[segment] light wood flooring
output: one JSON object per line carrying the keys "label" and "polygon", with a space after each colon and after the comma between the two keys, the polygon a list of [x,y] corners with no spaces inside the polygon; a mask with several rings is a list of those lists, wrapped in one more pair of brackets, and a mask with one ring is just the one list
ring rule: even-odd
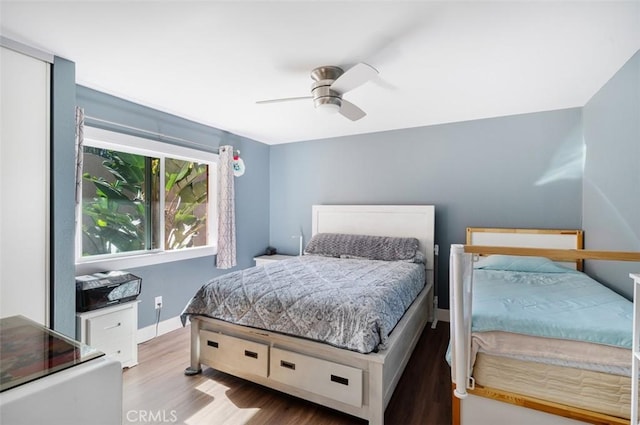
{"label": "light wood flooring", "polygon": [[[123,424],[159,424],[216,425],[220,424],[241,425],[282,424],[301,425],[366,424],[366,421],[314,404],[208,368],[200,375],[188,377],[182,373],[189,364],[189,327],[171,332],[139,345],[139,364],[123,372],[124,387]],[[449,337],[449,324],[440,322],[434,331],[428,324],[424,331],[385,412],[385,424],[397,424],[446,425],[451,424],[451,388],[449,367],[444,359]]]}

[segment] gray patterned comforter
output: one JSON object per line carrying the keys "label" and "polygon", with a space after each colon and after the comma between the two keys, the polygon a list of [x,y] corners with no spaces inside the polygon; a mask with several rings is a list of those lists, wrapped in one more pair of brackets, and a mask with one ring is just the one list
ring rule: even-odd
{"label": "gray patterned comforter", "polygon": [[385,347],[388,336],[425,284],[424,264],[401,261],[382,261],[355,259],[345,259],[307,255],[234,272],[218,277],[201,287],[185,308],[181,317],[184,324],[188,316],[197,315],[211,317],[238,324],[321,341],[334,346],[364,353],[368,353]]}

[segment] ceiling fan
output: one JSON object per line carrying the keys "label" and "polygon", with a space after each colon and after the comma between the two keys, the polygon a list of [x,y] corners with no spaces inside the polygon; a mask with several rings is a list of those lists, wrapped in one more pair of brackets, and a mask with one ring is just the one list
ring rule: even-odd
{"label": "ceiling fan", "polygon": [[375,68],[363,62],[357,64],[346,71],[339,67],[335,66],[323,66],[315,68],[311,72],[311,77],[314,81],[311,87],[311,96],[295,97],[257,101],[258,104],[292,101],[307,99],[313,99],[315,108],[321,110],[328,112],[337,112],[344,116],[352,121],[356,121],[364,117],[366,114],[363,110],[347,100],[343,99],[343,94],[360,86],[378,75],[378,71]]}

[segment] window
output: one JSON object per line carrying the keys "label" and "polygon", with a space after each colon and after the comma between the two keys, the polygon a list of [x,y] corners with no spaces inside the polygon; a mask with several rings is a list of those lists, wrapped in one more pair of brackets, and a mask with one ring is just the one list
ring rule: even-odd
{"label": "window", "polygon": [[127,263],[130,267],[199,256],[215,254],[215,177],[217,154],[191,149],[98,129],[86,127],[83,151],[82,194],[76,240],[77,263],[112,261],[116,259],[134,258],[134,262]]}
{"label": "window", "polygon": [[209,210],[208,197],[209,165],[205,163],[200,163],[172,158],[165,158],[165,236],[164,240],[165,250],[170,250],[207,245],[207,233],[205,232]]}

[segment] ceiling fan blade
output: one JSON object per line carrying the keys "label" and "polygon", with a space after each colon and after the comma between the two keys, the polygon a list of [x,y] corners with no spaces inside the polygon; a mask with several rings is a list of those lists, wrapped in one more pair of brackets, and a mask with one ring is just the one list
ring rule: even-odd
{"label": "ceiling fan blade", "polygon": [[275,103],[291,101],[304,100],[311,99],[314,97],[310,96],[304,96],[302,97],[293,97],[287,98],[273,99],[256,101],[256,104],[260,104]]}
{"label": "ceiling fan blade", "polygon": [[352,121],[356,121],[366,116],[366,113],[361,109],[352,103],[343,99],[342,100],[342,105],[339,111],[340,114]]}
{"label": "ceiling fan blade", "polygon": [[378,75],[378,71],[371,66],[363,62],[361,62],[349,69],[336,79],[331,86],[331,89],[341,94],[354,89],[365,83]]}

